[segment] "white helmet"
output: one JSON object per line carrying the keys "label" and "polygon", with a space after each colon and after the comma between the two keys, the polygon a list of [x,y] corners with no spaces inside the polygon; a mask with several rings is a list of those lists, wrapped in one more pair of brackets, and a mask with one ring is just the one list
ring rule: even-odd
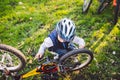
{"label": "white helmet", "polygon": [[74,39],[75,33],[75,24],[73,23],[74,22],[69,19],[65,18],[61,20],[59,20],[61,21],[57,23],[56,30],[59,36],[64,40],[69,42],[70,41]]}

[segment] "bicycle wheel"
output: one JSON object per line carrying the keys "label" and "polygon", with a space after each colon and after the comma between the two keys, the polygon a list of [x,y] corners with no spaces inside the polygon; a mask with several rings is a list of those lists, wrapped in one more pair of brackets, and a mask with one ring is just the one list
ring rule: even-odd
{"label": "bicycle wheel", "polygon": [[106,7],[110,2],[110,0],[106,1],[107,0],[100,0],[100,6],[98,8],[97,13],[100,14]]}
{"label": "bicycle wheel", "polygon": [[84,0],[84,3],[82,8],[82,12],[85,13],[87,12],[92,2],[92,0]]}
{"label": "bicycle wheel", "polygon": [[118,18],[120,7],[120,1],[118,0],[117,1],[117,5],[115,6],[114,13],[114,19],[113,23],[115,26],[116,22],[117,24]]}
{"label": "bicycle wheel", "polygon": [[78,49],[71,51],[67,53],[60,58],[60,62],[64,67],[68,69],[68,71],[75,71],[85,67],[89,64],[90,64],[93,58],[93,56],[92,52],[86,49]]}
{"label": "bicycle wheel", "polygon": [[0,71],[4,71],[4,69],[6,69],[12,72],[18,71],[24,68],[26,64],[26,61],[25,56],[21,53],[23,52],[21,52],[15,48],[12,47],[4,44],[0,44]]}

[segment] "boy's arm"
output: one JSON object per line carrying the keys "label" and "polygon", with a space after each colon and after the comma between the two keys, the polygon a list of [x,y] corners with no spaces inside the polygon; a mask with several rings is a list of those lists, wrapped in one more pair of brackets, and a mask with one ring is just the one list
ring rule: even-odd
{"label": "boy's arm", "polygon": [[52,39],[51,41],[50,37],[46,37],[48,38],[45,38],[44,42],[41,44],[37,54],[36,53],[35,59],[37,59],[41,58],[44,54],[46,49],[52,46],[53,46]]}
{"label": "boy's arm", "polygon": [[84,39],[81,38],[77,36],[75,36],[73,40],[73,44],[74,43],[79,45],[79,48],[84,48],[85,47],[85,43]]}

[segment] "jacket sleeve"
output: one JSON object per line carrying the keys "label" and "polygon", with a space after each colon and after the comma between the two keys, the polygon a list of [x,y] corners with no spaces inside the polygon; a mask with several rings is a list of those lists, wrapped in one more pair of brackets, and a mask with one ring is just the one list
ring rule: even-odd
{"label": "jacket sleeve", "polygon": [[75,36],[73,40],[73,43],[78,44],[80,48],[80,46],[81,46],[85,47],[85,43],[84,39],[81,38],[77,36]]}
{"label": "jacket sleeve", "polygon": [[53,43],[51,39],[49,38],[51,37],[46,37],[48,38],[45,38],[44,42],[41,44],[39,49],[38,52],[39,53],[43,55],[46,49],[54,45],[53,44]]}

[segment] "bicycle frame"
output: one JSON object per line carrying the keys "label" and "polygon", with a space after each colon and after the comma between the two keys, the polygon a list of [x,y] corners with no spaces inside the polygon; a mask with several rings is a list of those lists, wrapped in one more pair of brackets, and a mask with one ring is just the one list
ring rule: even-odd
{"label": "bicycle frame", "polygon": [[32,76],[39,74],[41,74],[41,72],[37,72],[37,68],[34,69],[26,73],[21,75],[20,78],[21,79],[22,79]]}
{"label": "bicycle frame", "polygon": [[35,68],[32,70],[26,73],[20,74],[21,75],[16,75],[14,76],[15,80],[23,79],[27,78],[31,76],[43,74],[47,74],[52,73],[60,72],[59,66],[58,63],[53,62],[48,60],[48,57],[46,62],[41,64],[41,65],[36,68]]}
{"label": "bicycle frame", "polygon": [[116,6],[117,5],[117,1],[115,0],[113,0],[113,6]]}
{"label": "bicycle frame", "polygon": [[[54,63],[49,63],[51,64],[42,65],[24,74],[22,74],[20,78],[23,78],[21,79],[25,78],[39,74],[46,74],[51,72],[52,73],[53,73],[58,71],[58,66]],[[48,70],[44,68],[47,66],[54,66],[52,68]]]}
{"label": "bicycle frame", "polygon": [[120,7],[120,0],[113,0],[114,12],[114,19],[113,23],[114,25],[118,22],[118,18]]}

